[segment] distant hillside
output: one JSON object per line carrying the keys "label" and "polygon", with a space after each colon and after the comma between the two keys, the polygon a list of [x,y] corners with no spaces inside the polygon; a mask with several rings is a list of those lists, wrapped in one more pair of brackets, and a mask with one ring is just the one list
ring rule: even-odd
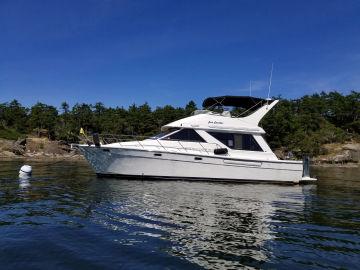
{"label": "distant hillside", "polygon": [[[102,103],[90,104],[77,104],[71,108],[66,102],[62,102],[60,112],[54,106],[38,103],[30,108],[23,107],[18,101],[14,100],[10,102],[0,104],[0,138],[11,139],[46,130],[49,138],[71,142],[77,142],[80,128],[84,128],[87,133],[97,132],[102,133],[148,135],[157,133],[162,125],[189,115],[197,108],[195,103],[191,101],[183,108],[175,108],[170,105],[153,109],[146,103],[139,106],[133,105],[126,109],[122,107],[111,108],[105,107]],[[281,99],[280,103],[262,120],[261,125],[267,132],[266,138],[272,148],[282,148],[299,156],[305,153],[315,156],[326,153],[322,145],[332,143],[343,143],[347,141],[360,141],[360,92],[353,91],[348,95],[343,95],[337,92],[322,93],[304,97],[294,100]]]}

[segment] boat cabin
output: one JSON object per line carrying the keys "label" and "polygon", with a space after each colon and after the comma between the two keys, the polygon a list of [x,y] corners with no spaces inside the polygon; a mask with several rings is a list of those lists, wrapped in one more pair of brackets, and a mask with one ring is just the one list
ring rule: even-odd
{"label": "boat cabin", "polygon": [[[277,101],[248,97],[221,96],[208,98],[203,103],[204,110],[195,111],[192,116],[175,121],[162,127],[163,132],[144,141],[145,145],[149,145],[155,141],[165,149],[176,148],[187,152],[202,151],[214,153],[214,149],[226,149],[225,154],[234,157],[254,158],[270,160],[278,160],[266,142],[263,136],[265,132],[262,128],[258,126],[259,122],[272,107],[276,105]],[[240,107],[247,112],[252,111],[243,117],[234,117],[228,110],[219,110],[219,108],[224,106]]]}

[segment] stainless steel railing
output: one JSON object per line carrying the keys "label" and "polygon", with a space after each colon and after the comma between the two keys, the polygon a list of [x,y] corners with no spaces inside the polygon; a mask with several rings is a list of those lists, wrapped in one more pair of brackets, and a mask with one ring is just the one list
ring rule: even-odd
{"label": "stainless steel railing", "polygon": [[[221,148],[221,146],[215,143],[191,142],[199,147],[194,147],[183,145],[188,142],[171,140],[171,142],[176,143],[176,145],[170,145],[166,144],[166,141],[161,141],[161,140],[145,136],[131,135],[126,135],[104,134],[99,134],[100,145],[112,144],[114,143],[124,147],[124,146],[137,147],[144,149],[148,149],[155,148],[167,151],[181,150],[185,152],[193,151],[201,153],[209,154],[213,154],[215,149]],[[92,137],[92,141],[87,143],[94,144],[94,141]]]}

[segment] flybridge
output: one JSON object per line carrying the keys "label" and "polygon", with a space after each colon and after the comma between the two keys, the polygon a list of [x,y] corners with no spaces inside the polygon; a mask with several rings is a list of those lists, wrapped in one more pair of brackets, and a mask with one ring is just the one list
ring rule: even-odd
{"label": "flybridge", "polygon": [[[193,128],[198,129],[225,130],[229,131],[233,130],[251,133],[258,133],[262,134],[266,132],[260,127],[258,125],[260,121],[271,109],[271,108],[277,104],[278,100],[268,100],[259,98],[239,96],[220,96],[216,97],[209,97],[202,103],[206,110],[196,111],[193,116],[187,117],[168,124],[162,127],[162,130],[167,130],[170,128]],[[211,110],[220,107],[226,107],[224,106],[241,107],[252,113],[244,117],[232,117],[229,111],[223,111],[222,113],[212,112]]]}
{"label": "flybridge", "polygon": [[[273,107],[277,104],[278,100],[264,99],[255,97],[245,96],[219,96],[215,97],[210,97],[205,99],[203,103],[203,107],[207,109],[202,111],[203,113],[210,112],[214,109],[225,107],[229,107],[242,108],[246,110],[242,114],[248,113],[248,115],[243,117],[238,117],[249,124],[257,126],[260,121],[270,110]],[[232,117],[229,111],[223,111],[220,116],[227,117]],[[200,114],[198,112],[194,114]]]}

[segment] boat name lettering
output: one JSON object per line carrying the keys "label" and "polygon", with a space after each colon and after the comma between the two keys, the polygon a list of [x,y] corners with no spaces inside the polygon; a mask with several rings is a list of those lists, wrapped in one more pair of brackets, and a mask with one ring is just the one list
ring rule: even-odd
{"label": "boat name lettering", "polygon": [[208,121],[208,124],[223,124],[223,122],[215,121]]}

